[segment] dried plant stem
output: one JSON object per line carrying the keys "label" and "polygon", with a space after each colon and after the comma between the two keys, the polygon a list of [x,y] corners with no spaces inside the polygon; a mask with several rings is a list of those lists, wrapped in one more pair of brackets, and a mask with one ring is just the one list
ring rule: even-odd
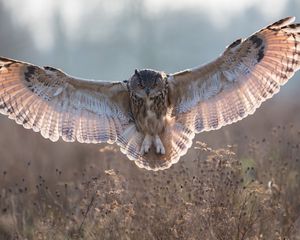
{"label": "dried plant stem", "polygon": [[84,215],[84,217],[82,221],[78,230],[79,235],[80,234],[82,230],[84,224],[88,214],[93,204],[95,199],[96,193],[92,196],[92,197],[90,202],[88,206]]}

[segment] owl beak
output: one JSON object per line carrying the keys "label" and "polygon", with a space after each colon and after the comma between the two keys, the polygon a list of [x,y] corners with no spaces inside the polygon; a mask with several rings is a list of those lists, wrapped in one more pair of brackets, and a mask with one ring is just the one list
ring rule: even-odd
{"label": "owl beak", "polygon": [[150,89],[148,88],[146,88],[145,91],[147,95],[148,97],[150,93]]}

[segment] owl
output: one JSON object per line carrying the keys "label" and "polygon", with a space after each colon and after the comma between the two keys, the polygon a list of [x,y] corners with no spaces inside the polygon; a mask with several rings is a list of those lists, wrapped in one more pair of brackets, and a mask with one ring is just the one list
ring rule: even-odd
{"label": "owl", "polygon": [[179,160],[190,148],[195,134],[205,131],[217,130],[223,126],[236,122],[255,112],[262,102],[271,97],[279,91],[280,87],[288,81],[300,67],[300,24],[293,24],[295,17],[287,17],[264,28],[245,39],[239,39],[230,44],[220,56],[213,61],[205,65],[170,74],[160,71],[147,69],[134,71],[133,75],[125,81],[116,82],[79,79],[53,67],[39,67],[28,63],[0,57],[0,112],[27,128],[40,133],[44,137],[53,141],[58,141],[60,137],[66,142],[95,143],[107,142],[111,144],[115,143],[120,146],[121,152],[125,154],[140,167],[150,170],[159,170],[166,169]]}

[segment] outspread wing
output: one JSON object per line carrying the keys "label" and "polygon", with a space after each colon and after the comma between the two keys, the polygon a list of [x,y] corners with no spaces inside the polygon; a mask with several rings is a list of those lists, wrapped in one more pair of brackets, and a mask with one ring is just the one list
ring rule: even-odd
{"label": "outspread wing", "polygon": [[139,153],[144,135],[138,132],[130,114],[129,95],[125,84],[120,82],[115,83],[78,79],[71,77],[56,69],[49,67],[41,68],[30,64],[4,58],[0,58],[0,112],[7,115],[26,128],[30,128],[53,141],[57,141],[61,136],[63,140],[72,142],[76,140],[87,143],[114,142],[121,146],[121,151],[125,154],[139,166],[148,169],[155,170],[166,169],[179,160],[180,156],[184,155],[192,143],[195,133],[212,130],[237,121],[254,112],[262,102],[274,95],[279,89],[300,67],[300,24],[291,24],[295,18],[285,18],[263,29],[244,40],[238,40],[231,44],[219,58],[204,66],[172,74],[169,78],[169,100],[171,104],[171,110],[167,117],[168,124],[161,138],[166,149],[166,154],[159,156],[153,152],[143,156]]}
{"label": "outspread wing", "polygon": [[4,114],[26,128],[41,133],[43,137],[48,138],[53,141],[57,141],[60,137],[67,142],[72,142],[76,140],[83,143],[99,143],[101,142],[116,143],[120,146],[121,150],[129,159],[134,161],[139,167],[151,170],[157,170],[166,169],[179,160],[178,148],[174,148],[173,141],[169,141],[170,136],[176,137],[174,130],[183,128],[178,124],[173,125],[174,119],[172,119],[169,125],[173,127],[166,130],[162,137],[163,142],[165,142],[167,151],[165,155],[157,155],[153,149],[148,155],[140,155],[140,150],[144,135],[137,130],[134,122],[131,117],[129,102],[130,100],[126,84],[122,82],[108,82],[78,79],[70,76],[57,69],[49,67],[41,68],[31,64],[0,57],[0,113]]}
{"label": "outspread wing", "polygon": [[114,82],[116,83],[77,79],[67,75],[61,71],[50,67],[46,67],[42,68],[26,63],[4,58],[0,58],[0,112],[15,120],[18,124],[22,124],[25,128],[32,129],[37,132],[41,132],[42,136],[56,142],[60,137],[67,142],[72,142],[76,140],[83,143],[118,142],[120,136],[126,128],[130,125],[129,102],[129,97],[125,83],[120,82]]}
{"label": "outspread wing", "polygon": [[176,122],[180,123],[192,131],[196,133],[213,130],[240,120],[253,113],[260,106],[262,102],[271,97],[279,91],[280,87],[288,81],[300,67],[300,24],[291,24],[296,18],[288,17],[277,22],[257,32],[245,40],[240,39],[229,45],[223,54],[214,61],[204,66],[176,73],[170,76],[170,100],[174,106],[173,116],[176,118]]}

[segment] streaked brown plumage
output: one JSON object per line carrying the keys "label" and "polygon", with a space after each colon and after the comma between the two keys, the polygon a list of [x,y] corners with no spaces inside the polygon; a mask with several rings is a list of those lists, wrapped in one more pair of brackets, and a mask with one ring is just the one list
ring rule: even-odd
{"label": "streaked brown plumage", "polygon": [[139,71],[136,70],[134,75],[133,75],[128,83],[128,88],[130,95],[131,111],[138,131],[145,135],[140,151],[141,156],[149,152],[152,144],[154,144],[156,149],[156,154],[165,154],[165,150],[159,136],[162,134],[165,129],[167,111],[169,106],[168,95],[168,88],[167,75],[153,70],[146,69]]}
{"label": "streaked brown plumage", "polygon": [[290,17],[281,20],[255,33],[247,39],[239,39],[228,46],[222,55],[212,62],[206,65],[168,75],[163,72],[148,70],[135,71],[134,75],[126,82],[108,82],[78,79],[70,76],[59,70],[49,67],[40,68],[31,64],[5,58],[0,58],[0,111],[26,128],[30,128],[53,141],[57,141],[60,137],[64,140],[70,142],[77,141],[87,143],[98,143],[102,142],[117,143],[123,152],[140,167],[153,170],[166,169],[179,160],[188,150],[196,133],[213,130],[240,120],[253,113],[260,105],[264,101],[279,91],[280,87],[287,82],[300,67],[300,24],[292,24],[294,18]]}

